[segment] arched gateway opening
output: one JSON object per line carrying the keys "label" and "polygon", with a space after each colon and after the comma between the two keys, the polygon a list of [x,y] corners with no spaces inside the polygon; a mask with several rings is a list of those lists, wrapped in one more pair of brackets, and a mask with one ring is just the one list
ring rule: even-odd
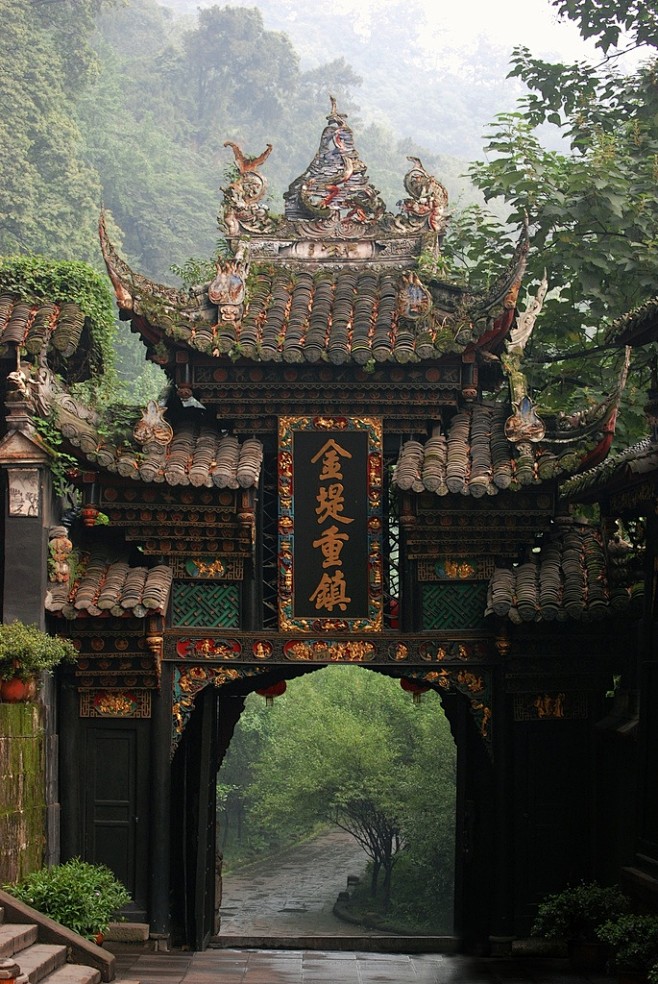
{"label": "arched gateway opening", "polygon": [[245,937],[381,935],[385,929],[437,938],[453,934],[456,748],[438,693],[358,666],[326,667],[248,696],[218,774],[218,846],[223,859],[220,934],[224,940]]}
{"label": "arched gateway opening", "polygon": [[[248,689],[235,683],[219,688],[207,687],[200,691],[172,763],[172,780],[176,789],[184,789],[187,795],[172,808],[172,881],[177,887],[174,921],[175,938],[195,942],[199,947],[216,933],[221,946],[222,928],[218,916],[221,892],[216,861],[219,838],[213,802],[217,770],[228,748],[248,696],[255,694],[254,683]],[[434,924],[435,929],[418,933],[433,938],[428,947],[436,946],[436,938],[451,936],[453,928],[453,913],[460,937],[464,931],[464,915],[461,910],[473,860],[482,850],[479,842],[489,836],[476,828],[474,801],[467,799],[467,786],[463,772],[464,764],[482,742],[467,698],[458,694],[451,695],[439,686],[426,685],[422,687],[432,715],[437,719],[445,713],[451,746],[446,754],[456,753],[457,765],[451,813],[441,819],[449,825],[449,839],[454,843],[456,872],[448,904],[451,914],[447,924],[444,912]],[[395,706],[388,711],[388,720],[395,727],[394,714],[401,701],[408,703],[411,714],[420,713],[413,706],[411,679],[384,670],[373,672],[391,680]],[[335,700],[341,674],[347,677],[357,669],[346,665],[323,668],[335,677],[332,695]],[[203,743],[212,732],[217,736],[207,755],[208,775],[202,778],[201,771],[204,756]],[[258,690],[275,691],[281,689],[271,684],[285,679],[282,675],[268,675],[266,687],[255,685]],[[467,920],[469,934],[477,932],[477,918],[471,905]],[[295,676],[288,674],[286,699],[294,702]],[[350,679],[345,682],[344,702],[360,699],[350,694]],[[479,781],[483,779],[482,766],[488,755],[477,756]],[[298,671],[297,679],[319,671],[316,667]],[[380,700],[391,700],[391,694],[379,687]],[[285,781],[295,790],[295,775],[288,775]],[[320,727],[315,736],[319,746],[323,741],[323,733]],[[367,680],[372,674],[364,668],[357,668]],[[299,944],[304,945],[304,930],[299,930]],[[206,853],[205,866],[199,856],[199,848]],[[203,788],[204,778],[207,782],[206,796]],[[233,904],[223,896],[224,905]]]}

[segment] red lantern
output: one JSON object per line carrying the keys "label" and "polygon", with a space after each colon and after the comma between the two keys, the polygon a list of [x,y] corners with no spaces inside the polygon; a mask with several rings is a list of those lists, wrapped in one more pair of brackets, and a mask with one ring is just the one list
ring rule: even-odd
{"label": "red lantern", "polygon": [[275,697],[282,695],[287,689],[286,681],[281,680],[268,687],[256,689],[256,693],[265,697],[267,706],[271,706]]}
{"label": "red lantern", "polygon": [[412,694],[414,704],[420,704],[422,698],[422,694],[430,690],[430,687],[420,684],[415,681],[405,678],[400,678],[400,684],[403,690]]}

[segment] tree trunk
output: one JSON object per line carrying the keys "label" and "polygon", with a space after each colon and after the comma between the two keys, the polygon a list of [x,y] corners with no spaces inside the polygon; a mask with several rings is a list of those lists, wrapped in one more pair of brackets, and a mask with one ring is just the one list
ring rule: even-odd
{"label": "tree trunk", "polygon": [[383,862],[384,871],[383,890],[383,897],[384,911],[387,911],[389,907],[391,894],[392,881],[393,859],[390,857]]}
{"label": "tree trunk", "polygon": [[377,893],[378,881],[381,862],[377,861],[373,861],[372,865],[371,886],[371,896],[375,897]]}

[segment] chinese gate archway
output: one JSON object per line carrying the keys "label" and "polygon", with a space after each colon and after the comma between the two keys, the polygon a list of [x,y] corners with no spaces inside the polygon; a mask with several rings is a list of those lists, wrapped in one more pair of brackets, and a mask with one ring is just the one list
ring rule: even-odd
{"label": "chinese gate archway", "polygon": [[[21,337],[27,356],[6,375],[7,430],[0,452],[8,477],[5,568],[24,572],[24,578],[5,577],[5,611],[21,616],[28,596],[45,597],[50,624],[74,638],[81,658],[59,677],[63,854],[106,862],[126,881],[135,899],[134,917],[149,921],[152,933],[169,936],[175,913],[193,946],[203,947],[212,931],[214,778],[244,694],[324,665],[350,662],[434,688],[442,697],[458,749],[456,924],[465,945],[482,948],[526,931],[540,895],[595,872],[609,840],[604,808],[588,778],[596,772],[595,723],[605,718],[605,693],[627,647],[632,606],[633,548],[612,566],[607,531],[567,515],[558,483],[601,459],[608,450],[623,382],[600,406],[561,418],[538,413],[523,375],[523,349],[541,306],[541,289],[522,311],[516,309],[529,243],[525,228],[509,265],[483,294],[441,279],[436,263],[448,218],[446,189],[414,157],[404,182],[407,195],[398,214],[390,214],[370,181],[344,115],[333,102],[318,150],[306,171],[289,185],[282,218],[271,217],[264,205],[263,160],[236,153],[237,173],[225,194],[221,221],[230,256],[216,261],[212,279],[191,291],[157,285],[132,271],[112,247],[101,219],[101,244],[118,307],[172,383],[166,405],[149,403],[128,438],[72,397],[51,369],[83,371],[86,321],[77,307],[34,309]],[[79,512],[29,511],[48,484],[48,459],[31,423],[45,405],[77,467],[69,473],[81,499]],[[9,332],[17,299],[2,308]],[[621,864],[627,845],[619,840],[614,849]]]}

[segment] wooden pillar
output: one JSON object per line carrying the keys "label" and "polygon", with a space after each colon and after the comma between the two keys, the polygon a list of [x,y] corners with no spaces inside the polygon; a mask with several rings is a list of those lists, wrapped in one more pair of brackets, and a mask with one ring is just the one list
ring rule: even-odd
{"label": "wooden pillar", "polygon": [[645,574],[645,612],[640,634],[638,679],[640,710],[640,722],[638,739],[637,776],[638,788],[636,853],[631,865],[622,869],[622,883],[644,905],[654,910],[658,907],[658,792],[656,781],[658,762],[658,516],[648,509],[646,534],[647,544],[647,566]]}
{"label": "wooden pillar", "polygon": [[494,828],[493,839],[495,846],[493,862],[492,909],[491,914],[490,941],[493,955],[511,955],[511,944],[514,937],[514,918],[513,895],[515,872],[515,858],[512,832],[513,828],[511,812],[513,799],[511,795],[513,769],[512,756],[513,745],[512,738],[513,722],[508,698],[504,689],[503,668],[499,666],[494,677],[493,736]]}
{"label": "wooden pillar", "polygon": [[47,455],[34,446],[23,434],[13,434],[0,445],[0,462],[5,473],[5,523],[3,561],[4,582],[2,618],[5,622],[17,620],[45,629],[45,598],[47,581],[48,529],[51,523],[51,478],[47,463]]}
{"label": "wooden pillar", "polygon": [[163,663],[160,691],[153,694],[152,704],[151,761],[151,786],[152,792],[150,822],[149,920],[152,935],[168,939],[171,927],[170,900],[171,771],[170,758],[172,719],[172,664]]}
{"label": "wooden pillar", "polygon": [[460,940],[465,952],[482,954],[488,951],[491,928],[491,912],[490,887],[493,883],[493,855],[495,848],[493,833],[493,801],[492,764],[484,742],[474,724],[467,699],[461,694],[447,694],[442,701],[457,748],[456,835],[455,868],[455,933]]}

